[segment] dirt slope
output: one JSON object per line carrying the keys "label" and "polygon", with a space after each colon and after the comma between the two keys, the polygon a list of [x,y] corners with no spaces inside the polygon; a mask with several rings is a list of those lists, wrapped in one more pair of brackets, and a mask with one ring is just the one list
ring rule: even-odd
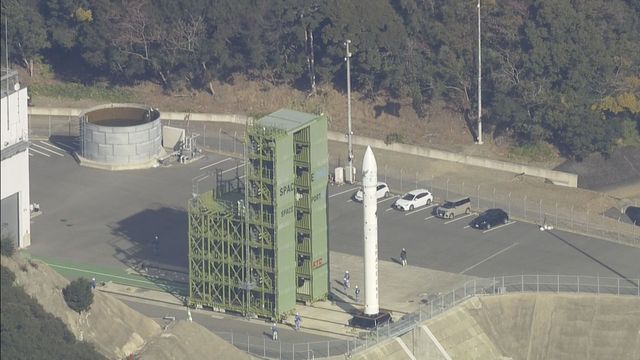
{"label": "dirt slope", "polygon": [[183,321],[179,321],[172,327],[166,331],[160,336],[152,340],[144,349],[141,354],[140,360],[164,360],[187,359],[214,359],[237,360],[246,360],[253,359],[249,355],[237,349],[233,346],[215,335],[200,325]]}
{"label": "dirt slope", "polygon": [[[488,352],[485,358],[540,359],[624,359],[635,360],[640,358],[640,298],[603,295],[545,294],[513,294],[511,295],[474,298],[442,316],[427,322],[428,326],[452,358],[463,358],[479,350],[478,343],[483,339],[490,339],[490,345],[499,351],[500,355]],[[469,324],[473,324],[476,331],[468,332]]]}
{"label": "dirt slope", "polygon": [[215,335],[205,328],[195,323],[179,322],[172,327],[163,331],[157,323],[127,306],[122,302],[109,294],[98,291],[94,292],[94,301],[89,311],[81,315],[69,309],[64,300],[61,290],[70,282],[41,261],[22,259],[19,254],[12,258],[2,257],[0,262],[16,275],[16,284],[23,287],[26,293],[33,297],[49,312],[61,319],[78,339],[93,343],[98,351],[110,359],[123,359],[131,354],[136,354],[137,358],[158,360],[167,359],[177,360],[186,359],[221,359],[238,360],[251,359],[251,357]]}
{"label": "dirt slope", "polygon": [[137,351],[151,338],[158,335],[161,330],[159,325],[152,320],[145,317],[111,296],[98,291],[94,292],[94,302],[89,311],[81,315],[69,309],[64,300],[61,290],[70,282],[40,261],[22,259],[17,255],[13,258],[2,257],[2,265],[10,269],[16,276],[16,283],[23,287],[26,293],[35,298],[43,307],[47,311],[60,318],[78,339],[93,343],[98,351],[109,358],[122,358]]}

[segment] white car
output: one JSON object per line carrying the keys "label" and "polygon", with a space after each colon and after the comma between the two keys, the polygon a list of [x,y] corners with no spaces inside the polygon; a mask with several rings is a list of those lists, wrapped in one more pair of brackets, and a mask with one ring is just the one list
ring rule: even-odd
{"label": "white car", "polygon": [[[376,189],[376,198],[379,199],[386,197],[388,197],[390,193],[390,190],[387,184],[383,182],[378,182]],[[357,201],[362,202],[363,200],[363,190],[361,187],[354,195],[354,199]]]}
{"label": "white car", "polygon": [[417,189],[407,193],[401,198],[395,201],[393,205],[396,209],[404,211],[410,211],[416,208],[429,205],[433,202],[433,196],[428,190],[424,189]]}

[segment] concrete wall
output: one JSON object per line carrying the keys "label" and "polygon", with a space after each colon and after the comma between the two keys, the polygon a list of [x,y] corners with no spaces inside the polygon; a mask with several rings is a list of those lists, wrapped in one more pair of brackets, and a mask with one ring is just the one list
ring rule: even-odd
{"label": "concrete wall", "polygon": [[[403,144],[386,144],[381,140],[357,136],[353,136],[352,140],[355,145],[367,146],[409,154],[435,159],[449,161],[519,174],[525,174],[531,176],[547,179],[555,184],[570,187],[577,187],[578,175],[570,173],[524,165],[454,153],[445,151]],[[210,114],[175,112],[164,112],[160,115],[163,120],[178,121],[190,120],[195,121],[224,122],[244,125],[249,117],[243,115],[223,114]],[[54,108],[30,108],[32,115],[49,115],[70,116],[81,113],[76,109]],[[347,143],[347,139],[343,133],[332,131],[328,131],[328,140]]]}
{"label": "concrete wall", "polygon": [[[569,173],[502,161],[459,154],[445,151],[397,143],[388,145],[381,140],[357,136],[352,136],[352,144],[388,150],[430,158],[435,159],[455,162],[475,166],[519,174],[523,173],[530,176],[538,177],[547,179],[555,184],[570,187],[577,187],[578,175]],[[340,142],[347,142],[345,134],[331,131],[328,135],[329,140]]]}
{"label": "concrete wall", "polygon": [[28,150],[21,152],[2,161],[0,170],[1,178],[1,198],[4,199],[18,192],[18,224],[19,234],[13,234],[18,236],[18,247],[23,248],[30,245],[30,190],[29,167],[29,159]]}
{"label": "concrete wall", "polygon": [[27,88],[23,88],[10,94],[10,95],[2,97],[1,101],[0,122],[0,148],[3,149],[16,143],[22,141],[28,141],[28,123]]}
{"label": "concrete wall", "polygon": [[[1,198],[4,199],[18,192],[18,233],[18,245],[21,249],[30,245],[30,195],[29,162],[28,151],[24,145],[19,152],[4,159],[1,163]],[[1,141],[0,145],[3,152],[10,147],[15,148],[28,142],[28,123],[27,88],[22,88],[16,91],[12,91],[1,99],[1,116],[0,127]],[[9,155],[5,152],[3,157]]]}

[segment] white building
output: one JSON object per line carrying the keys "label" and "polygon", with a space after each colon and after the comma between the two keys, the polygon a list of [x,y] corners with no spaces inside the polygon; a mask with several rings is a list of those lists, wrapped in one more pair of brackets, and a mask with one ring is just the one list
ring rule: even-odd
{"label": "white building", "polygon": [[30,201],[28,121],[27,108],[27,87],[22,88],[18,81],[17,72],[3,68],[1,72],[1,126],[0,130],[1,138],[0,148],[1,166],[1,224],[3,237],[7,235],[12,237],[21,249],[30,245]]}

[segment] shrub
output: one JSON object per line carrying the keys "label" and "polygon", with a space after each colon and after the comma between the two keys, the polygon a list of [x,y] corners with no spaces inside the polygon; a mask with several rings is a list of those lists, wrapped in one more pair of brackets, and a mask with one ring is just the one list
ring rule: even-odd
{"label": "shrub", "polygon": [[85,278],[80,278],[71,282],[68,286],[63,289],[64,298],[68,306],[73,310],[80,313],[89,309],[93,301],[93,294],[90,281]]}
{"label": "shrub", "polygon": [[385,144],[388,145],[395,143],[403,143],[404,141],[404,136],[398,133],[391,133],[385,136]]}
{"label": "shrub", "polygon": [[15,254],[16,250],[16,246],[13,237],[9,234],[3,232],[3,233],[0,240],[0,253],[5,256],[10,257],[11,257]]}

